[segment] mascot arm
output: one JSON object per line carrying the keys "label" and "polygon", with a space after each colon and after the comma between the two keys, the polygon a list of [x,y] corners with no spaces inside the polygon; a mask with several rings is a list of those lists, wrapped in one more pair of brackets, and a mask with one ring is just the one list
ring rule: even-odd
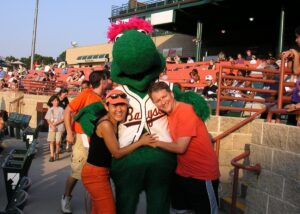
{"label": "mascot arm", "polygon": [[181,92],[179,88],[175,86],[174,86],[173,90],[175,98],[178,101],[190,104],[192,105],[194,110],[199,117],[204,121],[205,121],[209,118],[210,114],[210,110],[208,105],[204,98],[196,93],[192,92]]}
{"label": "mascot arm", "polygon": [[105,114],[106,114],[106,111],[102,103],[100,102],[95,102],[97,103],[93,103],[81,109],[77,115],[74,118],[75,121],[79,122],[85,134],[86,134],[89,136],[91,136],[93,134],[95,126],[95,123],[97,120],[99,118]]}

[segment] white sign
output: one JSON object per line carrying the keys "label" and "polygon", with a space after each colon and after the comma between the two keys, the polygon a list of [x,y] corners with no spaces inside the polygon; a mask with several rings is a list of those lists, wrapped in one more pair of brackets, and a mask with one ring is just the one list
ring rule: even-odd
{"label": "white sign", "polygon": [[169,10],[169,11],[160,12],[151,14],[151,24],[154,25],[158,25],[162,24],[173,23],[175,19],[174,16],[174,12],[173,10]]}

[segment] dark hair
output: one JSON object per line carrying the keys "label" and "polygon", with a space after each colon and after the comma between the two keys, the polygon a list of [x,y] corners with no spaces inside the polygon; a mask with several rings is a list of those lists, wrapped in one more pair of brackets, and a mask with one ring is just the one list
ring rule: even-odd
{"label": "dark hair", "polygon": [[51,107],[53,106],[52,103],[56,98],[59,102],[59,97],[56,95],[52,95],[49,99],[47,103],[48,106]]}
{"label": "dark hair", "polygon": [[70,91],[66,88],[61,88],[59,92],[56,94],[59,96],[63,93],[67,93]]}
{"label": "dark hair", "polygon": [[151,98],[153,97],[151,96],[153,92],[157,92],[162,90],[166,90],[167,92],[171,92],[171,90],[168,84],[164,82],[160,81],[161,82],[155,82],[151,84],[148,90],[148,94],[150,97]]}
{"label": "dark hair", "polygon": [[296,27],[295,30],[295,34],[299,35],[300,37],[300,25]]}
{"label": "dark hair", "polygon": [[192,73],[194,73],[198,74],[198,70],[196,69],[192,69]]}
{"label": "dark hair", "polygon": [[103,80],[107,79],[106,71],[105,73],[103,70],[97,71],[92,71],[89,76],[89,81],[92,87],[92,88],[96,88],[100,86],[101,82],[101,80]]}
{"label": "dark hair", "polygon": [[91,83],[87,80],[83,80],[81,83],[81,85],[86,84],[89,86],[90,84]]}

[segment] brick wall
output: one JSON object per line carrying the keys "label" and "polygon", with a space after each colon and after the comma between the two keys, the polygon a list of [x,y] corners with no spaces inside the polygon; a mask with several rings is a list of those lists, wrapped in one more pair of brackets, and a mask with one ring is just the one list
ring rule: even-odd
{"label": "brick wall", "polygon": [[300,213],[300,127],[288,126],[282,124],[266,123],[261,123],[253,125],[253,135],[251,143],[251,151],[250,162],[251,164],[260,163],[262,167],[262,172],[258,177],[249,172],[245,173],[243,181],[247,184],[248,188],[246,201],[247,201],[247,213],[283,214],[284,213],[293,214]]}

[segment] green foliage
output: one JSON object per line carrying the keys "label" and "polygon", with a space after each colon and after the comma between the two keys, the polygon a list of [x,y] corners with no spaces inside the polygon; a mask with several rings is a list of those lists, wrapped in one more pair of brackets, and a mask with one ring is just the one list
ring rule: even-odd
{"label": "green foliage", "polygon": [[62,52],[57,58],[56,61],[59,62],[66,61],[66,51]]}
{"label": "green foliage", "polygon": [[24,63],[24,67],[29,68],[30,68],[30,58],[27,58],[23,57],[19,60],[23,63]]}
{"label": "green foliage", "polygon": [[5,60],[11,62],[18,61],[18,59],[13,56],[9,56],[5,58]]}

